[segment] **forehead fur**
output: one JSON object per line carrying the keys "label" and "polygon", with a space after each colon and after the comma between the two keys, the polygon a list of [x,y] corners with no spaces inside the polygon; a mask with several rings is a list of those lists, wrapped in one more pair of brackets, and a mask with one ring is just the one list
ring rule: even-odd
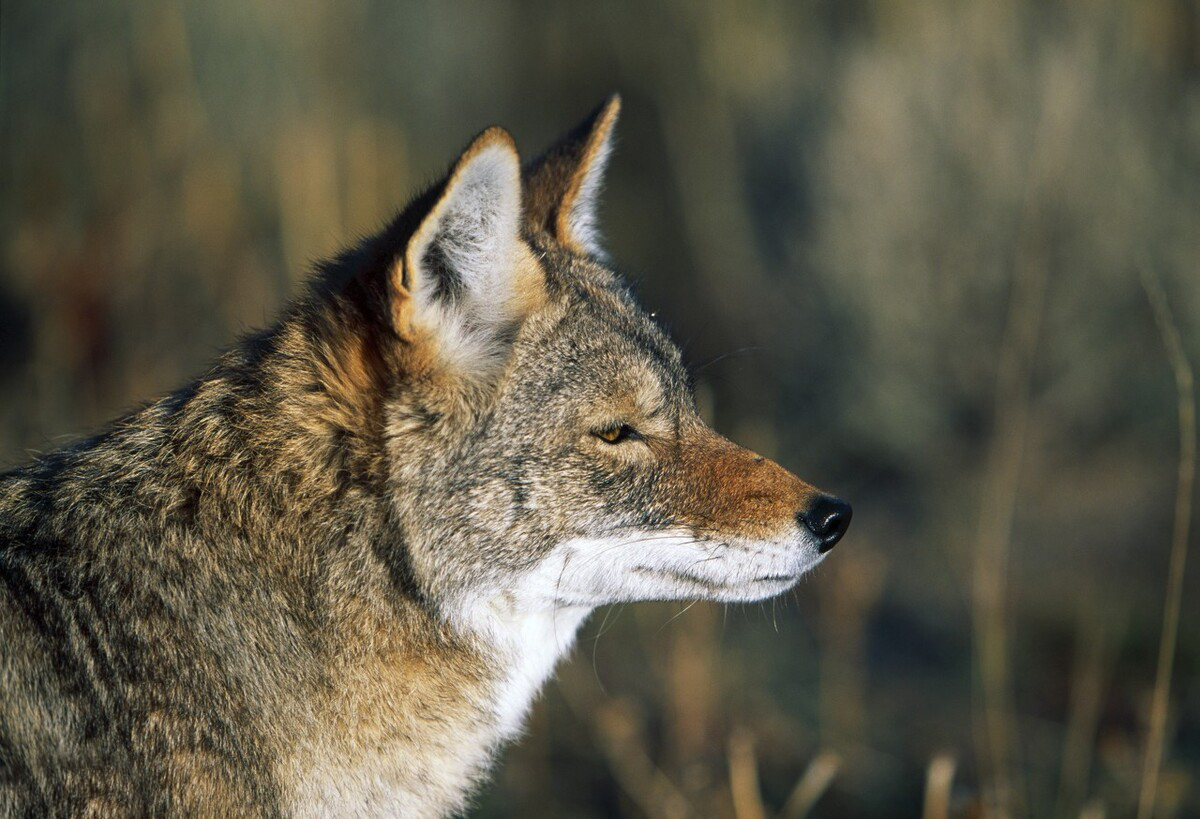
{"label": "forehead fur", "polygon": [[[624,281],[613,271],[596,260],[578,255],[542,238],[529,238],[533,253],[545,271],[547,307],[534,316],[523,334],[527,337],[540,336],[569,326],[572,343],[589,349],[596,354],[612,353],[615,367],[629,369],[628,343],[667,381],[661,385],[668,393],[690,392],[690,379],[682,363],[679,349],[639,304]],[[643,396],[647,405],[658,402],[652,390]]]}

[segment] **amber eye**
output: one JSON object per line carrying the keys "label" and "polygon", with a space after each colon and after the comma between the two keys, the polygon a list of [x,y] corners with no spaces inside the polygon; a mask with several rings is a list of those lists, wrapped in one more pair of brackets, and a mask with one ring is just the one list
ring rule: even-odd
{"label": "amber eye", "polygon": [[592,433],[597,437],[609,444],[617,444],[627,440],[636,440],[641,437],[637,431],[627,424],[613,424],[613,425],[596,430]]}

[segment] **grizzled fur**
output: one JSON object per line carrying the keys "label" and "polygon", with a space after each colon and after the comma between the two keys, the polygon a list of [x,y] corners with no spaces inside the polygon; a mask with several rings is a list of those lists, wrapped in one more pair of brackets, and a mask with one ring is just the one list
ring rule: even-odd
{"label": "grizzled fur", "polygon": [[599,258],[594,208],[618,106],[615,98],[523,173],[508,135],[494,128],[477,138],[444,181],[414,201],[386,231],[330,264],[270,330],[242,341],[198,381],[125,417],[97,436],[0,477],[0,815],[267,815],[369,812],[440,816],[461,809],[592,608],[609,602],[642,599],[757,600],[790,587],[838,537],[806,523],[820,494],[779,467],[722,439],[698,420],[678,351]]}

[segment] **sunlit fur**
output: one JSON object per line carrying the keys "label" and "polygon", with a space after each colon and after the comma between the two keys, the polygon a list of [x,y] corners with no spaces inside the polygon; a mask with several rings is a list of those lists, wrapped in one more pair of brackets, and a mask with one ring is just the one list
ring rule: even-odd
{"label": "sunlit fur", "polygon": [[[821,558],[798,518],[817,493],[784,469],[723,439],[699,420],[678,351],[597,255],[593,201],[618,110],[614,99],[523,172],[510,136],[495,128],[482,134],[461,156],[444,181],[415,199],[386,230],[328,264],[271,329],[241,341],[198,381],[125,417],[97,436],[0,478],[0,815],[263,814],[438,816],[461,810],[593,608],[608,602],[660,599],[758,600],[788,588]],[[611,443],[595,433],[616,423],[637,432]]]}

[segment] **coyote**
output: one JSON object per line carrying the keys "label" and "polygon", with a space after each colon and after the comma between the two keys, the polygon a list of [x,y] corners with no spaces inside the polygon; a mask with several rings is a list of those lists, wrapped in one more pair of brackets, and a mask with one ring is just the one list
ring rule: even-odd
{"label": "coyote", "polygon": [[312,283],[271,328],[242,340],[195,383],[129,414],[95,437],[0,476],[0,815],[447,815],[463,809],[502,744],[516,736],[536,695],[592,610],[610,603],[651,600],[756,601],[788,590],[838,542],[850,522],[850,507],[715,433],[699,419],[679,352],[607,264],[597,230],[597,201],[620,105],[614,96],[534,163],[522,168],[513,140],[502,128],[486,129],[457,159],[447,177],[412,201],[382,232],[320,267]]}

